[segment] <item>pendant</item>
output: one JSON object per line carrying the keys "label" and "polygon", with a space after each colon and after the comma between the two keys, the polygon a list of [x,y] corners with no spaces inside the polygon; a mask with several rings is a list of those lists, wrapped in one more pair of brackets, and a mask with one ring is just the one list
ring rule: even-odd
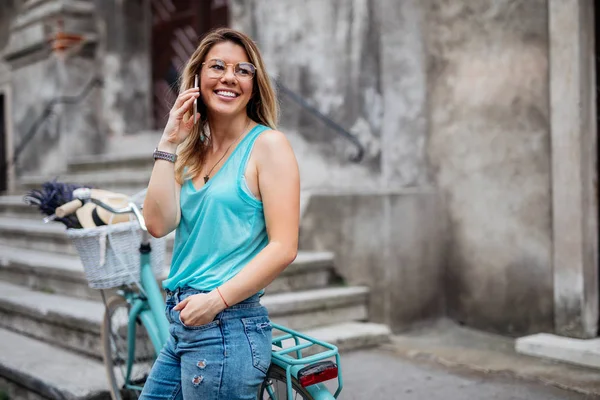
{"label": "pendant", "polygon": [[210,178],[207,174],[205,177],[204,175],[204,179],[205,185],[209,180]]}

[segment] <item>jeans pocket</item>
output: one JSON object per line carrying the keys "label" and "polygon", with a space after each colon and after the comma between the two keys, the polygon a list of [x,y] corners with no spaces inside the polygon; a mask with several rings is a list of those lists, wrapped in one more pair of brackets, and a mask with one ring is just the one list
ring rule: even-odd
{"label": "jeans pocket", "polygon": [[268,317],[264,316],[244,318],[241,319],[244,326],[244,330],[252,352],[253,366],[266,374],[271,362],[272,336],[272,326]]}
{"label": "jeans pocket", "polygon": [[189,330],[203,330],[210,329],[210,328],[218,326],[220,324],[220,320],[217,319],[210,322],[206,324],[197,326],[189,326],[184,323],[181,319],[181,314],[182,313],[178,312],[178,320],[182,327]]}

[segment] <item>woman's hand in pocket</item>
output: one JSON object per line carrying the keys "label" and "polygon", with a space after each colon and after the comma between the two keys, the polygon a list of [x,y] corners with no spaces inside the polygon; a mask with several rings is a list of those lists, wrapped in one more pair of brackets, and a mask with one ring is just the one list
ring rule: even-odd
{"label": "woman's hand in pocket", "polygon": [[182,323],[187,326],[201,326],[212,322],[217,314],[222,311],[225,307],[222,300],[216,292],[213,291],[209,293],[203,293],[189,296],[183,300],[174,307],[174,310],[180,311],[180,318]]}

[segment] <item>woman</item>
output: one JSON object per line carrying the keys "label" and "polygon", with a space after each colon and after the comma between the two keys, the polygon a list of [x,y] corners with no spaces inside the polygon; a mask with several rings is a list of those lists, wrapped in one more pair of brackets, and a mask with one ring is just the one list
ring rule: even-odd
{"label": "woman", "polygon": [[[148,230],[154,237],[161,237],[176,229],[171,271],[163,286],[167,293],[167,314],[170,324],[170,338],[159,356],[145,385],[141,398],[228,399],[254,399],[269,366],[271,354],[271,327],[266,310],[259,302],[259,293],[295,259],[297,252],[299,217],[299,172],[293,151],[283,134],[275,129],[278,111],[276,98],[257,47],[246,35],[231,29],[219,29],[208,34],[201,42],[183,70],[180,93],[173,107],[155,154],[156,160],[144,205],[144,216]],[[198,98],[199,118],[194,122],[193,105]],[[196,73],[199,79],[199,89],[193,87]]]}

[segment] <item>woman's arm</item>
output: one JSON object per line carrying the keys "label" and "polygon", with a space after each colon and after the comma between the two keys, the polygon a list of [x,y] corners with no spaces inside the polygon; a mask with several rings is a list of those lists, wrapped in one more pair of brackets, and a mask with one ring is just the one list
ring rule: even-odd
{"label": "woman's arm", "polygon": [[[155,237],[163,237],[176,228],[179,223],[180,215],[179,199],[181,186],[175,179],[175,164],[165,160],[157,159],[155,162],[145,198],[143,210],[144,219],[149,233]],[[175,154],[177,146],[161,140],[158,150]]]}
{"label": "woman's arm", "polygon": [[255,144],[256,160],[259,190],[263,204],[266,224],[269,241],[267,246],[234,277],[219,288],[221,294],[229,305],[235,304],[256,293],[267,286],[296,258],[298,246],[300,207],[300,183],[298,165],[290,143],[280,131],[267,131],[260,136]]}
{"label": "woman's arm", "polygon": [[[180,218],[180,210],[179,199],[181,188],[175,178],[175,163],[159,159],[155,162],[144,203],[143,214],[148,232],[155,237],[163,237],[172,231],[178,226]],[[177,148],[189,135],[194,125],[191,114],[185,119],[185,114],[189,112],[194,100],[199,97],[199,88],[192,88],[180,93],[172,108],[157,150],[175,154]]]}

